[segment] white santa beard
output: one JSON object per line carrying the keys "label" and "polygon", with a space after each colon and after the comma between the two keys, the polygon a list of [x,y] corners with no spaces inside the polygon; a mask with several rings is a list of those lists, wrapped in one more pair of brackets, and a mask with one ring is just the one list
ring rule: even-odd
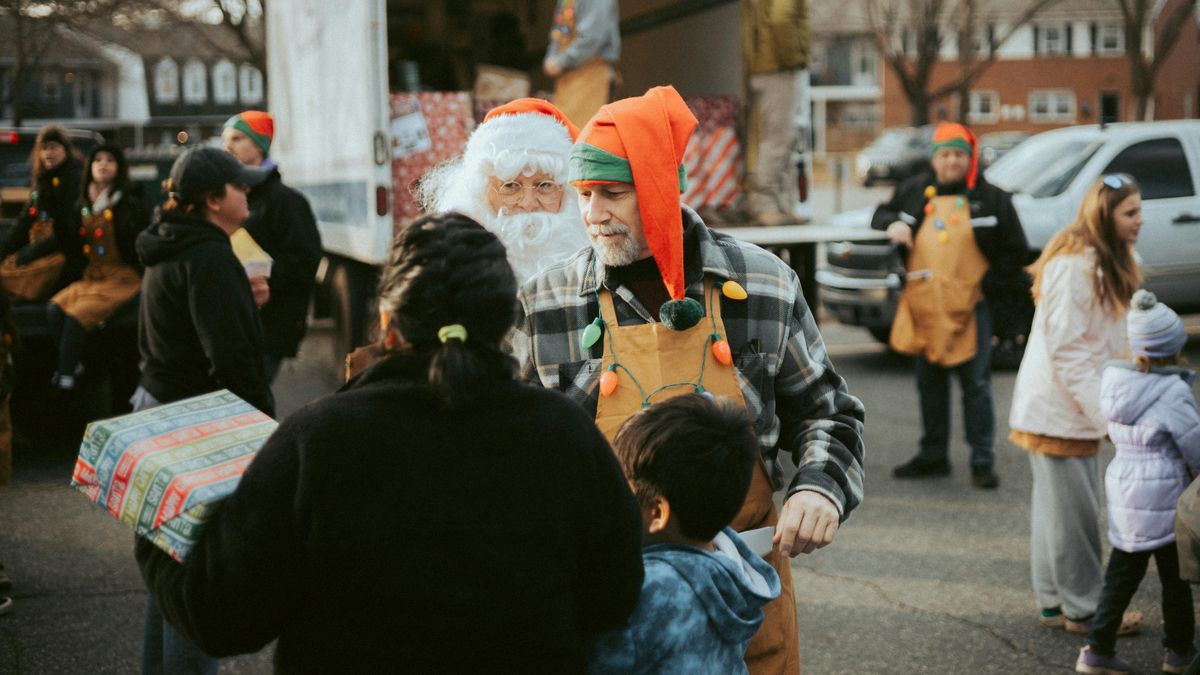
{"label": "white santa beard", "polygon": [[483,224],[499,238],[506,248],[509,261],[519,285],[551,266],[566,259],[588,245],[588,237],[576,210],[568,206],[556,213],[543,211],[508,214],[502,211],[487,218]]}

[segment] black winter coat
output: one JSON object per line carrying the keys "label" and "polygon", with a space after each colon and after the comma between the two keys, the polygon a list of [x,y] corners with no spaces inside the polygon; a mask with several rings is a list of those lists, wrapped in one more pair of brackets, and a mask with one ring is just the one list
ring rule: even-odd
{"label": "black winter coat", "polygon": [[273,169],[265,181],[252,189],[249,194],[250,217],[244,228],[274,260],[269,282],[271,299],[261,309],[264,337],[264,353],[282,357],[295,356],[306,329],[307,312],[315,284],[315,276],[322,254],[321,241],[312,209],[304,196],[282,183],[278,169]]}
{"label": "black winter coat", "polygon": [[561,394],[506,379],[496,381],[479,402],[454,411],[443,405],[426,382],[427,361],[399,354],[373,365],[336,394],[312,404],[286,419],[252,462],[234,494],[224,502],[183,565],[140,538],[136,555],[144,577],[165,616],[208,653],[218,656],[255,652],[277,637],[277,673],[337,672],[564,673],[585,671],[585,637],[600,630],[622,625],[637,603],[642,579],[640,512],[608,445],[591,418]]}
{"label": "black winter coat", "polygon": [[[976,244],[990,264],[982,283],[983,291],[993,313],[995,332],[1004,337],[1020,323],[1019,317],[1032,313],[1032,303],[1029,295],[1030,281],[1023,267],[1032,261],[1026,238],[1010,194],[990,184],[980,174],[974,190],[969,193],[969,205]],[[914,236],[924,220],[924,209],[927,199],[924,193],[927,186],[934,185],[940,195],[968,194],[965,184],[946,186],[937,184],[931,172],[925,172],[909,179],[898,185],[891,199],[877,208],[870,223],[874,229],[885,230],[893,222],[900,220],[910,225]]]}
{"label": "black winter coat", "polygon": [[[143,191],[139,185],[130,183],[122,192],[121,198],[113,208],[113,225],[115,229],[117,246],[122,262],[141,273],[144,269],[136,249],[136,238],[149,224],[149,213],[145,205]],[[82,252],[82,246],[89,241],[80,238],[80,233],[76,230],[70,234],[70,245],[79,248]],[[85,206],[91,206],[84,200],[80,200],[76,205],[76,211],[80,213],[80,222],[82,222],[81,211]]]}
{"label": "black winter coat", "polygon": [[166,403],[226,388],[264,412],[273,415],[274,401],[263,371],[261,325],[245,270],[233,252],[228,235],[207,220],[168,210],[150,227],[138,235],[135,248],[145,268],[139,313],[138,335],[142,364],[141,385],[160,402]]}
{"label": "black winter coat", "polygon": [[[40,258],[57,251],[62,252],[66,260],[55,291],[80,278],[87,261],[78,243],[79,213],[77,206],[80,192],[83,163],[74,157],[69,157],[55,169],[43,171],[37,178],[33,187],[37,197],[26,204],[0,247],[0,260],[28,246],[33,259]],[[44,210],[53,222],[53,235],[33,244],[29,243],[29,232],[36,218],[29,211],[36,206],[37,210]],[[59,185],[54,185],[54,178],[59,179]]]}

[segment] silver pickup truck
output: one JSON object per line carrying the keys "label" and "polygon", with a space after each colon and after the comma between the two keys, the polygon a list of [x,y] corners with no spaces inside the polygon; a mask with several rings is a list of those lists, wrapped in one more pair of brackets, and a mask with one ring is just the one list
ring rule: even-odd
{"label": "silver pickup truck", "polygon": [[[1145,275],[1144,286],[1179,312],[1200,312],[1200,121],[1190,120],[1067,127],[1034,135],[997,160],[985,173],[988,181],[1014,194],[1013,203],[1034,253],[1040,250],[1055,232],[1073,222],[1087,187],[1100,175],[1121,171],[1135,177],[1141,185],[1144,223],[1136,247]],[[826,245],[827,267],[816,274],[824,309],[842,323],[866,327],[879,341],[887,340],[901,287],[901,274],[893,247],[886,243],[833,242]],[[835,215],[828,224],[859,228],[869,224],[874,207],[869,206]]]}

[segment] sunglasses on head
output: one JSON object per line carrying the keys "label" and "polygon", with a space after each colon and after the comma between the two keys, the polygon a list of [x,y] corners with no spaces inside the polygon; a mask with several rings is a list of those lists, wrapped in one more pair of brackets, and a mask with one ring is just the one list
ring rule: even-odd
{"label": "sunglasses on head", "polygon": [[1123,173],[1104,175],[1102,179],[1103,184],[1111,189],[1115,190],[1125,186],[1137,186],[1136,182],[1130,175]]}

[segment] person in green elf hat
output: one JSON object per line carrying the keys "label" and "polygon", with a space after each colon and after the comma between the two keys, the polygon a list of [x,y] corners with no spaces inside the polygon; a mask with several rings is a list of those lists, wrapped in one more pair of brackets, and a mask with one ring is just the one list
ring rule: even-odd
{"label": "person in green elf hat", "polygon": [[[760,450],[747,498],[731,526],[738,532],[774,527],[772,550],[764,557],[781,576],[781,596],[764,606],[764,622],[745,653],[750,673],[791,673],[799,671],[799,646],[789,557],[831,544],[840,524],[863,499],[863,407],[834,369],[794,271],[769,252],[712,230],[679,199],[688,182],[681,158],[697,121],[673,87],[656,87],[641,96],[605,104],[584,128],[571,153],[569,174],[592,245],[531,279],[519,291],[520,318],[509,342],[527,380],[561,391],[596,418],[597,427],[611,439],[627,418],[655,402],[692,392],[727,398],[750,411]],[[771,498],[776,489],[785,491],[782,509],[777,510]],[[789,462],[799,469],[788,479]]]}
{"label": "person in green elf hat", "polygon": [[223,137],[225,149],[245,165],[269,170],[267,180],[251,189],[249,195],[250,217],[245,226],[246,231],[274,259],[267,283],[270,295],[260,310],[264,332],[264,356],[268,382],[274,381],[283,359],[294,357],[305,334],[307,311],[315,286],[315,276],[322,254],[322,245],[314,214],[306,198],[282,182],[278,166],[268,155],[274,135],[274,119],[269,113],[250,110],[231,117],[224,125]]}
{"label": "person in green elf hat", "polygon": [[1029,256],[1025,236],[1009,194],[987,182],[978,170],[978,146],[974,134],[962,124],[942,123],[935,129],[930,172],[919,174],[898,186],[892,198],[876,210],[871,226],[886,231],[889,239],[898,244],[907,265],[907,281],[900,299],[889,342],[896,351],[914,355],[923,433],[917,456],[893,470],[896,479],[949,475],[950,374],[956,375],[962,385],[965,435],[970,448],[971,475],[974,486],[987,489],[998,487],[999,479],[994,470],[995,414],[990,379],[994,317],[1029,305],[1028,281],[1022,269]]}

